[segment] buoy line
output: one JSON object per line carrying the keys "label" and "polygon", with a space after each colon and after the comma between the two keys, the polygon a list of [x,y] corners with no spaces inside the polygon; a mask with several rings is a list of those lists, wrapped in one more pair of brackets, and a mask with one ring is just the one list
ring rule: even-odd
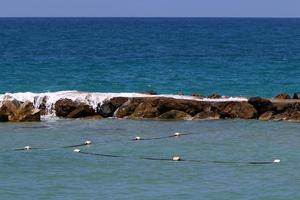
{"label": "buoy line", "polygon": [[146,140],[155,140],[166,139],[170,138],[183,136],[195,134],[196,133],[181,133],[177,132],[172,135],[159,137],[147,138],[143,138],[139,136],[134,137],[136,138],[131,139],[131,141],[135,141]]}
{"label": "buoy line", "polygon": [[275,159],[272,161],[227,161],[207,160],[193,160],[183,159],[179,156],[174,156],[171,158],[163,158],[143,157],[133,157],[124,155],[120,155],[102,154],[90,152],[81,151],[80,149],[75,149],[74,152],[87,155],[99,156],[104,157],[123,158],[130,158],[146,160],[161,161],[167,161],[186,162],[206,163],[229,164],[249,164],[254,165],[273,164],[277,164],[281,162],[281,160],[279,159]]}
{"label": "buoy line", "polygon": [[[93,143],[89,140],[88,140],[83,143],[75,145],[66,146],[54,148],[34,148],[30,146],[25,146],[22,148],[13,149],[13,151],[22,151],[37,150],[53,150],[63,148],[73,148],[87,146],[92,144]],[[6,150],[5,152],[7,152]]]}

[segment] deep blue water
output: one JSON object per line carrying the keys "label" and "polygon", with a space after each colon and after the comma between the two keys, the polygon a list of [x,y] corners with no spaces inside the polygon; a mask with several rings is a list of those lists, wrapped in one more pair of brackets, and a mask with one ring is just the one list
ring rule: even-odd
{"label": "deep blue water", "polygon": [[98,91],[103,92],[136,92],[150,90],[154,90],[160,93],[175,93],[182,92],[187,93],[198,92],[206,95],[215,92],[227,95],[251,95],[272,96],[284,91],[291,93],[299,91],[300,59],[300,19],[228,18],[147,18],[72,18],[68,19],[60,18],[0,18],[0,93],[25,91],[38,92],[66,90]]}
{"label": "deep blue water", "polygon": [[[119,119],[91,120],[66,120],[52,118],[36,123],[0,123],[0,199],[12,200],[53,199],[117,199],[136,200],[169,199],[175,200],[188,199],[285,199],[299,199],[300,177],[299,168],[300,164],[299,149],[300,143],[299,124],[284,122],[263,122],[256,120],[182,121],[123,120]],[[198,92],[206,95],[215,92],[227,95],[248,95],[272,96],[284,91],[291,93],[300,90],[300,19],[235,19],[229,18],[149,19],[115,18],[95,19],[91,18],[55,19],[36,19],[0,18],[0,93],[11,92],[38,92],[68,90],[108,92],[135,92],[154,90],[160,93]],[[282,163],[267,165],[174,162],[143,160],[138,157],[170,158],[178,154],[185,159],[228,161],[270,161],[280,158]],[[87,155],[75,153],[70,149],[59,148],[63,146],[81,143],[86,140],[92,140],[95,144],[81,149],[89,152],[129,156],[129,158],[113,158]],[[135,136],[150,137],[169,136],[175,132],[192,133],[192,135],[166,139],[134,142],[129,140]],[[12,151],[28,145],[42,149],[25,152]]]}

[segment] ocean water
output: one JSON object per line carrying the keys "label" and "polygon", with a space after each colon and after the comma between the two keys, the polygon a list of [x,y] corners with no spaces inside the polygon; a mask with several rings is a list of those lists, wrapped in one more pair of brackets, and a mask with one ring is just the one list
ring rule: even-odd
{"label": "ocean water", "polygon": [[238,18],[153,18],[147,19],[137,18],[40,18],[36,19],[26,18],[0,18],[0,93],[11,92],[40,92],[68,90],[107,92],[136,92],[152,90],[162,93],[174,93],[183,92],[187,94],[197,92],[207,95],[216,92],[230,96],[242,95],[251,96],[257,95],[270,97],[282,92],[287,92],[291,93],[299,91],[300,59],[300,19],[268,19],[260,18],[256,19]]}
{"label": "ocean water", "polygon": [[[236,199],[299,199],[300,176],[299,169],[300,164],[299,151],[300,141],[299,124],[284,122],[264,122],[253,120],[183,121],[129,120],[117,119],[93,120],[70,120],[48,117],[37,123],[0,123],[0,199],[131,199]],[[126,18],[0,18],[0,93],[34,92],[13,94],[19,98],[34,98],[33,93],[54,92],[68,90],[111,93],[138,92],[153,90],[161,94],[191,93],[196,92],[206,95],[216,92],[229,96],[261,96],[270,97],[282,92],[299,92],[300,58],[300,19],[194,18],[150,18],[146,19]],[[170,158],[180,156],[184,159],[194,160],[231,161],[245,162],[252,161],[271,161],[279,158],[281,163],[266,165],[254,165],[243,163],[185,162],[144,160],[139,157]],[[60,148],[69,145],[79,144],[89,139],[95,144],[79,148],[84,152],[103,154],[122,155],[129,157],[106,157],[76,153],[72,149]],[[148,137],[162,137],[171,135],[176,132],[193,134],[175,138],[144,141],[131,141],[135,136]],[[28,145],[37,148],[30,151],[13,151]],[[84,93],[74,92],[78,97]],[[53,100],[59,96],[53,95]]]}
{"label": "ocean water", "polygon": [[[174,122],[120,120],[106,119],[108,120],[50,120],[39,123],[1,124],[0,145],[1,155],[0,164],[0,199],[120,199],[208,199],[300,199],[299,189],[300,183],[299,165],[300,161],[299,154],[300,137],[298,124],[281,122],[265,122],[237,120],[203,121],[182,121]],[[178,155],[185,159],[228,161],[271,161],[275,159],[281,159],[281,163],[266,165],[257,165],[229,163],[198,163],[163,161],[143,160],[136,158],[141,157],[170,158],[174,155]],[[91,146],[79,148],[83,151],[104,154],[131,156],[128,158],[116,158],[88,155],[76,153],[72,149],[65,149],[59,148],[67,145],[80,144],[87,139],[95,142]],[[137,135],[144,137],[157,137],[170,135],[178,131],[182,133],[194,133],[190,135],[167,139],[144,141],[129,141]],[[11,151],[11,149],[20,148],[27,145],[38,148],[45,148],[45,150],[34,150],[26,152]]]}

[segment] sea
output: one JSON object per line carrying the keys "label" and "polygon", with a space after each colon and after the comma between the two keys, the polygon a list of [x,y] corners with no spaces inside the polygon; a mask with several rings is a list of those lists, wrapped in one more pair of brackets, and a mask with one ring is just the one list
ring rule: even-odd
{"label": "sea", "polygon": [[[265,122],[254,120],[237,120],[169,121],[112,119],[61,119],[54,116],[47,116],[41,122],[27,123],[0,123],[0,199],[71,199],[146,199],[196,199],[285,199],[300,199],[300,164],[299,149],[300,143],[299,124],[287,122]],[[292,93],[300,91],[300,18],[0,18],[0,96],[16,96],[21,99],[32,98],[39,94],[92,94],[101,94],[101,98],[112,94],[137,94],[152,90],[163,95],[174,95],[181,93],[188,95],[195,93],[206,95],[217,93],[229,97],[245,98],[253,96],[272,97],[283,92]],[[88,140],[93,144],[79,147],[62,148],[83,143]],[[168,137],[177,132],[182,133],[180,137]],[[133,141],[136,136],[150,140]],[[173,161],[174,156],[179,156],[182,161]],[[21,151],[26,146],[31,146],[31,150]],[[261,161],[270,164],[252,164]],[[81,149],[79,153],[73,149]],[[279,159],[279,163],[272,162]]]}

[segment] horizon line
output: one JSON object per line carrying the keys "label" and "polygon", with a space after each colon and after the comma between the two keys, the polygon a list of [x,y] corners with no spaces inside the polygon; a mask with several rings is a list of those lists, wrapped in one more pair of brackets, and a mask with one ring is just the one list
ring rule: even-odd
{"label": "horizon line", "polygon": [[288,16],[284,17],[280,16],[196,16],[198,17],[190,16],[147,16],[0,16],[0,18],[261,18],[268,19],[266,18],[275,19],[296,19],[300,18],[300,16]]}

